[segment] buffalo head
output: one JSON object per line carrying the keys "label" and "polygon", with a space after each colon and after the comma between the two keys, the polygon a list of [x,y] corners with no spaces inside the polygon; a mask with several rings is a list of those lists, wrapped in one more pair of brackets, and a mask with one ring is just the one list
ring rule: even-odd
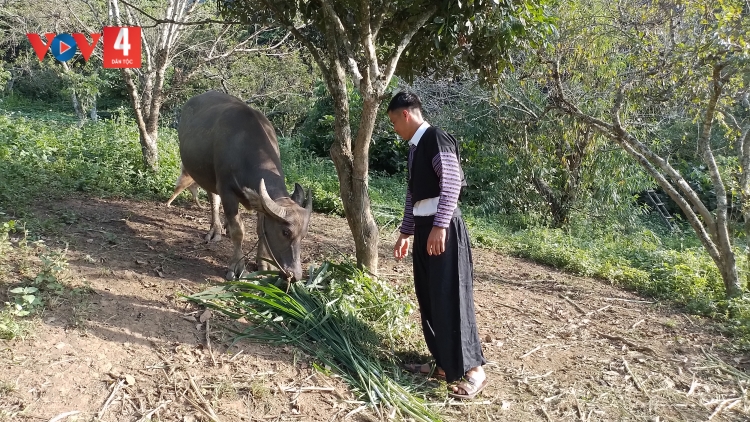
{"label": "buffalo head", "polygon": [[274,263],[280,267],[283,276],[296,280],[300,280],[302,276],[300,249],[301,240],[306,236],[312,208],[312,196],[310,191],[306,196],[300,184],[295,184],[295,189],[291,196],[272,199],[267,192],[264,179],[261,179],[258,192],[248,188],[243,189],[244,194],[253,209],[258,212],[258,247],[257,262],[259,270],[267,270],[273,267],[268,261]]}

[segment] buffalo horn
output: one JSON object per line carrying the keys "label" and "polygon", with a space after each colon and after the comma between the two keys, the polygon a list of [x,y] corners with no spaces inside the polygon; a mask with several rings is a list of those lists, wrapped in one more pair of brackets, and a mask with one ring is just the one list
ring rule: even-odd
{"label": "buffalo horn", "polygon": [[264,209],[266,210],[268,214],[278,219],[285,220],[286,216],[286,209],[278,204],[268,195],[265,184],[264,179],[261,179],[259,191],[262,201]]}

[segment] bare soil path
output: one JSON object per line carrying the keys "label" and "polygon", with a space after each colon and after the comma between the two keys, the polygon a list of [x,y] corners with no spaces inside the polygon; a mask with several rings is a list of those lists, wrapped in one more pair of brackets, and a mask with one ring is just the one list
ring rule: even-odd
{"label": "bare soil path", "polygon": [[[284,421],[375,420],[364,411],[345,418],[357,406],[342,381],[314,372],[308,360],[293,349],[246,343],[231,344],[230,338],[218,328],[210,327],[211,348],[207,347],[206,325],[201,311],[179,299],[178,294],[196,292],[221,281],[231,246],[228,239],[208,245],[200,242],[208,226],[208,213],[178,200],[171,209],[154,202],[73,198],[60,203],[40,205],[36,216],[60,223],[45,243],[53,248],[68,248],[68,285],[83,287],[57,303],[51,303],[29,337],[0,343],[0,420],[50,420],[68,412],[80,412],[58,420],[138,421],[149,417],[165,421],[217,420],[224,421]],[[731,346],[713,323],[647,300],[600,281],[577,277],[489,250],[475,249],[476,301],[479,328],[492,383],[474,403],[444,403],[443,412],[448,420],[557,421],[737,421],[750,419],[750,356],[730,353]],[[315,214],[303,249],[308,263],[354,252],[345,219]],[[410,283],[410,259],[398,263],[389,258],[394,233],[383,233],[381,245],[381,274],[394,283]],[[247,249],[255,243],[254,219],[246,214]],[[24,264],[19,262],[11,271],[16,280],[1,280],[7,287],[24,274]]]}

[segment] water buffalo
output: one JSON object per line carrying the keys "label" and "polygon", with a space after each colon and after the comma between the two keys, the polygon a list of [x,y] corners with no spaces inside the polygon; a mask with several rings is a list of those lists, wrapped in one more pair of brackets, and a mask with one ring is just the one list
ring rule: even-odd
{"label": "water buffalo", "polygon": [[177,180],[175,184],[175,189],[173,194],[167,202],[165,206],[170,207],[173,201],[181,192],[187,188],[191,193],[194,201],[198,208],[203,208],[198,196],[198,185],[194,181],[192,177],[188,174],[183,165],[181,171],[181,173]]}
{"label": "water buffalo", "polygon": [[239,216],[239,204],[258,213],[257,229],[258,241],[256,260],[260,270],[267,270],[271,267],[265,259],[275,262],[281,269],[282,274],[297,280],[301,279],[300,242],[307,232],[312,206],[312,199],[309,190],[306,196],[301,186],[296,183],[294,192],[289,196],[285,183],[277,140],[273,126],[265,116],[234,97],[215,90],[190,98],[182,109],[178,132],[181,157],[184,169],[198,185],[207,191],[211,200],[211,227],[206,237],[208,241],[220,238],[223,229],[218,206],[223,204],[228,232],[234,248],[227,275],[228,279],[239,277],[245,269],[242,247],[244,228]]}

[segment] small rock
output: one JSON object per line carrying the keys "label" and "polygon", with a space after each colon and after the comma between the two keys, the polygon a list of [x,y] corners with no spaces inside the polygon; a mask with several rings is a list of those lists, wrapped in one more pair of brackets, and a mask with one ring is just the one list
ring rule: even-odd
{"label": "small rock", "polygon": [[503,410],[507,410],[511,407],[511,403],[507,401],[502,401],[501,408]]}
{"label": "small rock", "polygon": [[124,376],[127,384],[129,385],[133,385],[135,384],[135,380],[134,376],[128,374]]}
{"label": "small rock", "polygon": [[65,343],[61,342],[57,344],[54,347],[58,349],[61,349],[65,347],[66,345]]}
{"label": "small rock", "polygon": [[492,342],[492,338],[489,334],[485,336],[485,342],[490,343]]}

